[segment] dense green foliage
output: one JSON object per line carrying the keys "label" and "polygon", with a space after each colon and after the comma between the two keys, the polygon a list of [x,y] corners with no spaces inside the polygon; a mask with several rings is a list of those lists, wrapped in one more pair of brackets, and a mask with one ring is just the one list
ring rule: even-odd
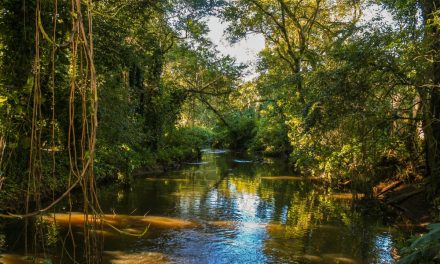
{"label": "dense green foliage", "polygon": [[[94,3],[92,7],[94,48],[99,96],[96,173],[98,179],[129,177],[134,170],[141,167],[154,167],[157,162],[169,165],[196,158],[202,145],[257,151],[267,155],[289,155],[291,163],[298,171],[322,175],[330,179],[351,179],[373,183],[398,174],[407,179],[419,174],[428,175],[433,182],[437,182],[438,168],[438,88],[437,54],[438,12],[431,3],[409,3],[385,1],[381,4],[393,15],[387,19],[379,17],[363,23],[362,10],[368,9],[368,3],[317,1],[278,1],[245,0],[229,2],[217,1],[188,1],[158,2],[126,0]],[[32,90],[35,84],[34,55],[35,31],[38,26],[42,40],[39,44],[41,71],[42,108],[41,112],[42,170],[50,174],[51,155],[55,152],[57,177],[44,177],[53,190],[63,185],[67,174],[69,119],[68,112],[71,48],[66,44],[75,33],[69,25],[72,18],[67,5],[43,3],[40,17],[35,24],[35,2],[11,1],[1,3],[0,63],[0,134],[0,175],[3,197],[25,188],[20,185],[28,167],[32,122]],[[266,48],[259,53],[258,75],[255,79],[239,84],[238,79],[244,67],[236,64],[232,58],[220,56],[206,36],[208,29],[203,18],[209,15],[219,15],[229,23],[228,35],[235,42],[250,33],[260,33],[266,39]],[[381,165],[395,163],[395,170],[381,173]],[[74,123],[79,126],[79,114],[77,110]],[[54,20],[55,11],[60,18]]]}
{"label": "dense green foliage", "polygon": [[[375,183],[397,175],[406,180],[412,180],[417,174],[428,175],[433,183],[438,180],[438,143],[439,135],[436,131],[438,110],[437,97],[438,74],[437,67],[438,49],[433,38],[437,31],[438,13],[432,14],[431,3],[383,3],[391,15],[385,18],[379,16],[365,23],[361,11],[367,9],[370,3],[352,3],[324,1],[283,1],[242,0],[229,3],[222,14],[225,20],[231,22],[228,33],[232,41],[256,32],[265,36],[266,48],[261,53],[258,67],[259,75],[245,89],[251,89],[253,95],[251,108],[256,112],[258,127],[254,141],[254,149],[265,150],[269,153],[276,149],[280,152],[289,151],[291,161],[296,169],[305,173],[320,174],[332,180],[353,180],[359,182],[365,192],[369,190]],[[394,169],[388,170],[390,164],[394,164]],[[244,102],[249,98],[237,97]]]}
{"label": "dense green foliage", "polygon": [[[115,180],[128,183],[133,171],[139,168],[151,168],[175,166],[185,160],[198,158],[201,148],[210,144],[211,134],[209,129],[182,127],[178,125],[188,111],[188,105],[194,98],[208,105],[212,98],[227,94],[236,84],[240,68],[231,58],[218,56],[213,45],[204,37],[207,29],[201,18],[212,13],[221,2],[185,1],[163,2],[129,0],[119,1],[95,2],[91,7],[93,18],[94,64],[96,69],[99,106],[98,113],[99,127],[97,134],[94,173],[98,181]],[[42,3],[40,18],[35,22],[35,8],[37,1],[3,1],[0,7],[0,109],[0,195],[2,202],[14,202],[23,195],[30,184],[27,180],[33,120],[32,113],[33,88],[36,84],[34,36],[37,28],[40,36],[39,48],[41,71],[41,113],[36,130],[41,132],[41,185],[44,192],[62,191],[68,180],[71,143],[69,137],[83,145],[82,131],[90,129],[80,119],[86,108],[79,102],[74,102],[76,110],[70,110],[69,104],[72,70],[69,65],[72,55],[71,40],[77,33],[70,26],[71,20],[78,18],[69,13],[69,4]],[[87,66],[80,56],[77,64]],[[73,121],[69,116],[69,111],[73,111]],[[77,128],[70,134],[72,124]],[[58,19],[52,19],[56,11]],[[9,209],[6,205],[1,209]]]}
{"label": "dense green foliage", "polygon": [[[16,204],[32,199],[40,206],[41,199],[65,190],[75,174],[78,179],[90,172],[91,181],[112,181],[129,184],[134,172],[141,168],[151,169],[176,167],[186,161],[199,159],[203,147],[219,147],[285,157],[298,172],[322,177],[333,183],[352,182],[357,190],[371,194],[375,184],[396,177],[409,182],[417,178],[431,183],[429,195],[437,198],[440,188],[440,1],[379,1],[281,0],[255,0],[217,1],[187,0],[165,1],[135,0],[83,1],[78,10],[72,12],[70,2],[3,0],[0,6],[0,211],[20,210]],[[232,43],[252,34],[260,34],[267,44],[258,56],[257,75],[252,81],[240,79],[246,66],[237,64],[232,57],[220,55],[207,36],[206,16],[220,16],[228,25],[227,34]],[[408,249],[412,252],[406,260],[431,249],[419,240]],[[362,12],[372,12],[372,7],[381,7],[389,13],[389,17],[367,17]],[[438,227],[426,236],[437,243]]]}

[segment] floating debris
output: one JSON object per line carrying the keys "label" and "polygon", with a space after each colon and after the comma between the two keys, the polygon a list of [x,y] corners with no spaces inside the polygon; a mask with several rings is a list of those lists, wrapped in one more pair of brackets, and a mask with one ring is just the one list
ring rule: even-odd
{"label": "floating debris", "polygon": [[203,161],[201,162],[188,162],[185,164],[194,165],[202,165],[207,164],[210,162]]}
{"label": "floating debris", "polygon": [[251,160],[244,160],[234,159],[233,161],[236,163],[253,163],[253,161]]}
{"label": "floating debris", "polygon": [[227,150],[213,149],[202,149],[201,152],[209,154],[223,154],[228,152]]}

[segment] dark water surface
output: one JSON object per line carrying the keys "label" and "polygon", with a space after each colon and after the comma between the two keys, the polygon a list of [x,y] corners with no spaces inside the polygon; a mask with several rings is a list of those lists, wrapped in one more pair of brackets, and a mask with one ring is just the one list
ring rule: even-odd
{"label": "dark water surface", "polygon": [[[126,233],[141,233],[147,225],[143,221],[143,215],[149,216],[150,226],[146,234],[140,237],[124,234],[107,227],[102,231],[104,239],[105,263],[392,263],[390,252],[394,242],[394,230],[385,225],[379,210],[372,208],[361,208],[353,203],[350,195],[333,192],[317,179],[305,179],[292,174],[282,162],[275,160],[260,160],[256,162],[248,162],[251,158],[232,153],[219,153],[206,151],[200,164],[189,164],[183,169],[160,176],[150,175],[136,179],[130,190],[114,185],[102,186],[99,195],[102,209],[117,228]],[[4,247],[3,263],[17,263],[24,250],[23,223],[10,224],[2,236]],[[63,238],[67,231],[62,222],[60,213],[58,224],[54,226],[49,218],[47,240],[54,244],[44,247],[48,254],[41,259],[51,259],[55,262],[69,263],[64,252],[62,261],[59,237]],[[82,229],[72,226],[79,253],[82,242]],[[123,216],[111,218],[114,214]],[[67,246],[66,252],[73,250]]]}

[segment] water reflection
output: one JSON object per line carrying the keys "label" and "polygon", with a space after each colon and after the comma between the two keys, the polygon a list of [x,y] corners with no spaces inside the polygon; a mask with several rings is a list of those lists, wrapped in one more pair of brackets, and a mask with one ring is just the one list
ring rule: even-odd
{"label": "water reflection", "polygon": [[161,264],[170,263],[166,256],[160,253],[156,252],[148,252],[130,253],[119,251],[105,251],[104,254],[104,261],[114,264],[122,264],[145,263],[150,263]]}
{"label": "water reflection", "polygon": [[[115,186],[106,186],[100,190],[101,206],[108,214],[103,219],[126,233],[140,233],[147,223],[150,227],[147,233],[141,236],[130,236],[110,228],[99,230],[105,238],[103,247],[105,251],[104,260],[109,263],[234,263],[387,263],[391,261],[390,250],[393,244],[393,238],[391,230],[385,232],[381,217],[372,210],[355,210],[351,200],[352,194],[333,193],[319,178],[305,178],[290,174],[284,163],[276,160],[266,160],[262,162],[235,162],[239,161],[256,160],[251,157],[218,151],[206,151],[201,160],[179,171],[138,179],[129,190]],[[66,231],[62,224],[67,221],[66,214],[61,213],[46,217],[48,222],[56,221],[61,234]],[[6,249],[11,252],[23,252],[18,243]],[[79,225],[74,235],[81,238]],[[78,224],[84,217],[74,215]],[[7,241],[12,241],[12,235],[7,233]],[[52,258],[56,259],[56,253],[52,253]]]}

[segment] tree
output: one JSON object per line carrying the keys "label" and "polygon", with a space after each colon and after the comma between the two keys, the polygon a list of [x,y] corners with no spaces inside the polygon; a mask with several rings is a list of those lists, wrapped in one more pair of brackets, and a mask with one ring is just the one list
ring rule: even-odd
{"label": "tree", "polygon": [[425,84],[425,87],[421,87],[419,91],[422,99],[425,110],[425,126],[424,133],[425,131],[426,149],[427,171],[438,190],[440,183],[440,25],[434,23],[435,19],[439,16],[440,1],[426,1],[428,0],[422,2],[422,11],[425,34],[424,40],[428,49],[428,58],[430,62],[430,68],[428,71],[428,83]]}
{"label": "tree", "polygon": [[314,1],[294,1],[276,0],[270,1],[250,0],[232,1],[226,8],[224,18],[228,21],[235,21],[239,23],[231,23],[228,29],[232,40],[239,39],[250,33],[260,33],[265,37],[268,49],[283,62],[290,71],[290,75],[287,78],[295,88],[298,102],[304,106],[306,102],[303,76],[319,63],[319,57],[323,55],[326,49],[333,41],[345,37],[344,29],[358,19],[359,13],[357,4],[353,7],[354,11],[350,14],[352,6],[344,2],[336,2],[318,0]]}
{"label": "tree", "polygon": [[434,189],[438,190],[440,170],[440,138],[440,79],[440,30],[438,21],[440,1],[383,1],[384,5],[393,13],[394,17],[403,27],[408,28],[412,31],[410,35],[417,36],[417,32],[421,32],[418,38],[414,37],[410,41],[412,45],[420,46],[415,55],[415,60],[420,64],[426,67],[418,69],[412,79],[412,81],[417,88],[418,95],[421,105],[423,124],[423,133],[425,145],[425,152],[426,174],[430,176]]}
{"label": "tree", "polygon": [[215,47],[208,43],[205,46],[199,46],[195,51],[185,45],[176,48],[173,52],[169,54],[164,77],[165,85],[172,87],[181,94],[182,102],[190,102],[194,105],[194,100],[201,104],[210,111],[212,111],[227,127],[229,125],[220,112],[215,101],[227,99],[228,95],[237,88],[237,82],[243,68],[243,65],[237,65],[233,59],[227,56],[223,57],[216,55]]}

